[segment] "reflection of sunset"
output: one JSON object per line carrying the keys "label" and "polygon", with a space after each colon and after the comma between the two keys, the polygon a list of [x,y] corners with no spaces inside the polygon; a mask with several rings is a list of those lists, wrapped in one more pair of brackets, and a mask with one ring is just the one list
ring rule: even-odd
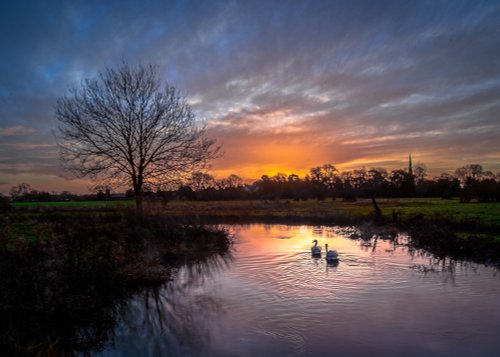
{"label": "reflection of sunset", "polygon": [[[417,251],[410,252],[405,243],[407,238],[401,234],[398,245],[387,239],[375,238],[363,240],[348,238],[354,233],[370,238],[378,228],[365,226],[362,231],[347,227],[264,225],[230,226],[236,236],[234,251],[234,263],[229,271],[221,278],[224,289],[218,293],[236,298],[246,295],[245,301],[261,302],[247,308],[253,312],[266,314],[270,311],[279,315],[277,311],[294,316],[302,323],[309,318],[314,318],[315,310],[329,316],[329,311],[336,310],[341,314],[354,314],[363,320],[365,315],[377,316],[387,323],[397,316],[400,309],[391,304],[373,304],[374,299],[385,302],[392,299],[404,312],[409,302],[418,303],[422,306],[432,305],[428,295],[429,289],[445,290],[444,294],[455,294],[445,288],[453,282],[448,278],[457,271],[448,269],[447,264],[455,264],[450,260],[436,260],[428,253]],[[325,261],[324,243],[338,252],[340,261],[337,266],[331,266]],[[315,238],[321,246],[322,258],[311,257],[311,247]],[[325,317],[324,324],[340,324],[335,315],[331,320]],[[428,276],[421,276],[426,269],[441,273]],[[314,304],[307,310],[304,305]],[[275,323],[282,323],[282,319],[277,319]]]}
{"label": "reflection of sunset", "polygon": [[[366,289],[372,289],[384,282],[380,275],[386,269],[385,263],[403,270],[415,264],[428,264],[429,260],[425,257],[410,258],[406,247],[402,246],[395,247],[391,241],[379,239],[364,242],[358,239],[348,239],[349,235],[359,231],[349,228],[318,226],[251,225],[236,230],[237,241],[235,246],[238,264],[235,272],[243,274],[255,269],[260,274],[245,274],[245,279],[252,280],[252,284],[270,286],[279,289],[280,293],[293,294],[309,298],[322,298],[331,290],[333,286],[341,284],[344,290],[335,292],[337,299],[343,299],[356,291],[361,292]],[[329,244],[329,249],[335,250],[339,253],[340,262],[338,266],[329,266],[325,259],[325,243]],[[311,257],[311,247],[315,238],[323,250],[320,258]],[[362,234],[371,236],[369,229]],[[239,272],[238,265],[243,269]]]}
{"label": "reflection of sunset", "polygon": [[[325,243],[329,245],[329,249],[337,250],[340,254],[344,254],[344,259],[353,253],[365,257],[369,257],[375,254],[379,257],[389,256],[393,259],[404,261],[408,259],[408,253],[406,248],[403,244],[397,247],[390,240],[386,239],[368,240],[364,244],[362,240],[354,239],[348,239],[351,234],[355,234],[359,237],[360,233],[357,229],[347,227],[309,226],[267,225],[251,225],[248,228],[244,227],[241,231],[236,229],[236,234],[243,242],[252,244],[252,254],[266,254],[270,252],[277,252],[295,255],[305,254],[310,256],[310,249],[313,244],[313,240],[318,240],[318,244],[322,249],[322,253],[324,253]],[[374,229],[372,234],[368,229],[367,231],[363,231],[363,235],[368,237],[377,236]],[[403,234],[400,239],[404,242],[406,238]]]}
{"label": "reflection of sunset", "polygon": [[[139,295],[114,335],[116,349],[129,351],[134,346],[138,353],[170,337],[168,347],[181,345],[184,349],[193,336],[202,355],[215,356],[251,356],[331,356],[333,344],[337,355],[352,356],[405,354],[411,348],[411,354],[420,356],[438,354],[459,355],[466,351],[486,351],[486,355],[494,355],[498,348],[496,336],[500,312],[498,305],[499,284],[497,270],[492,267],[444,260],[439,262],[425,255],[409,255],[404,246],[393,247],[388,241],[378,241],[375,247],[347,238],[352,229],[337,227],[312,226],[256,225],[228,226],[236,235],[231,264],[221,269],[200,265],[197,269],[181,268],[181,276],[200,276],[192,285],[181,279],[182,289],[177,289],[175,280],[166,285],[158,295],[162,303],[154,310],[154,303]],[[331,244],[341,255],[339,266],[328,266],[324,260],[311,258],[310,249],[313,239]],[[175,328],[162,330],[162,316],[167,327],[180,325],[188,333],[176,341]],[[140,342],[135,339],[135,331],[142,331]],[[147,336],[148,328],[157,332]],[[369,234],[366,226],[363,233]]]}

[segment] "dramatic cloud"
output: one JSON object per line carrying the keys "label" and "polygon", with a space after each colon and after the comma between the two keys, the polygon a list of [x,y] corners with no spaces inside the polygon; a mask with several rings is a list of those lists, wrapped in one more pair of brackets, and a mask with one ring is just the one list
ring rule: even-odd
{"label": "dramatic cloud", "polygon": [[500,4],[495,1],[298,1],[118,1],[8,1],[3,3],[0,18],[0,177],[2,193],[22,179],[51,188],[49,179],[41,182],[40,177],[53,177],[58,186],[72,185],[54,177],[60,174],[53,131],[56,127],[53,109],[56,99],[82,80],[94,76],[106,66],[113,66],[124,59],[132,63],[157,63],[163,78],[184,92],[200,118],[207,122],[211,134],[224,143],[225,156],[212,164],[215,174],[221,176],[234,172],[250,180],[276,171],[304,173],[312,166],[329,162],[341,167],[372,166],[402,167],[409,152],[436,174],[469,163],[481,163],[489,170],[500,171],[500,40]]}

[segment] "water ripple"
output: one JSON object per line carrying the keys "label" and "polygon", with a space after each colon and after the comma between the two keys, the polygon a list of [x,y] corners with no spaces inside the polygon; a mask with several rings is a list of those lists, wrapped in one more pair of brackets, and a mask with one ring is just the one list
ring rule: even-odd
{"label": "water ripple", "polygon": [[[496,334],[500,329],[500,286],[498,270],[479,265],[435,258],[423,251],[408,250],[405,236],[400,234],[395,241],[381,239],[379,235],[358,228],[252,225],[235,229],[234,261],[230,264],[219,264],[211,268],[197,267],[196,273],[202,275],[197,283],[192,271],[179,271],[178,279],[163,288],[154,301],[149,298],[148,309],[137,298],[116,332],[115,348],[119,350],[144,351],[144,346],[157,346],[159,351],[167,355],[212,356],[305,356],[332,355],[331,344],[338,355],[397,354],[424,355],[496,355],[500,348]],[[339,252],[339,265],[327,264],[324,255],[324,243]],[[318,240],[323,249],[322,258],[311,257],[310,248],[314,239]],[[130,337],[142,330],[155,332],[139,339]]]}

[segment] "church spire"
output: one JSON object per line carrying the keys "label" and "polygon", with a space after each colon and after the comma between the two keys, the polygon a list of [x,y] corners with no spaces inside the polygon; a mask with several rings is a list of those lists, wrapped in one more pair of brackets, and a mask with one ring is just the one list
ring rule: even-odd
{"label": "church spire", "polygon": [[413,173],[412,162],[411,154],[410,152],[409,157],[408,172],[411,177],[413,177]]}
{"label": "church spire", "polygon": [[409,154],[408,165],[408,171],[407,188],[406,186],[407,191],[406,194],[410,197],[415,197],[416,193],[416,188],[415,177],[413,171],[412,160],[411,153]]}

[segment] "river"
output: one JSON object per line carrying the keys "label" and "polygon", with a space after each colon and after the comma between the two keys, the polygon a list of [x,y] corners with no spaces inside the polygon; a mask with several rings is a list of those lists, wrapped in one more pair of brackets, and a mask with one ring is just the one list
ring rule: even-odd
{"label": "river", "polygon": [[[226,226],[235,239],[231,254],[214,257],[207,262],[181,267],[175,272],[173,280],[160,287],[147,289],[133,296],[122,308],[118,322],[104,350],[93,354],[100,356],[351,356],[359,355],[382,356],[396,355],[415,356],[500,356],[500,277],[497,268],[446,259],[438,259],[423,251],[409,249],[406,235],[400,233],[395,240],[369,239],[370,233],[356,228],[256,224],[243,226]],[[339,264],[328,264],[324,257],[325,242],[339,253]],[[315,238],[323,248],[322,258],[312,257],[310,249]],[[366,239],[353,239],[364,235]]]}

